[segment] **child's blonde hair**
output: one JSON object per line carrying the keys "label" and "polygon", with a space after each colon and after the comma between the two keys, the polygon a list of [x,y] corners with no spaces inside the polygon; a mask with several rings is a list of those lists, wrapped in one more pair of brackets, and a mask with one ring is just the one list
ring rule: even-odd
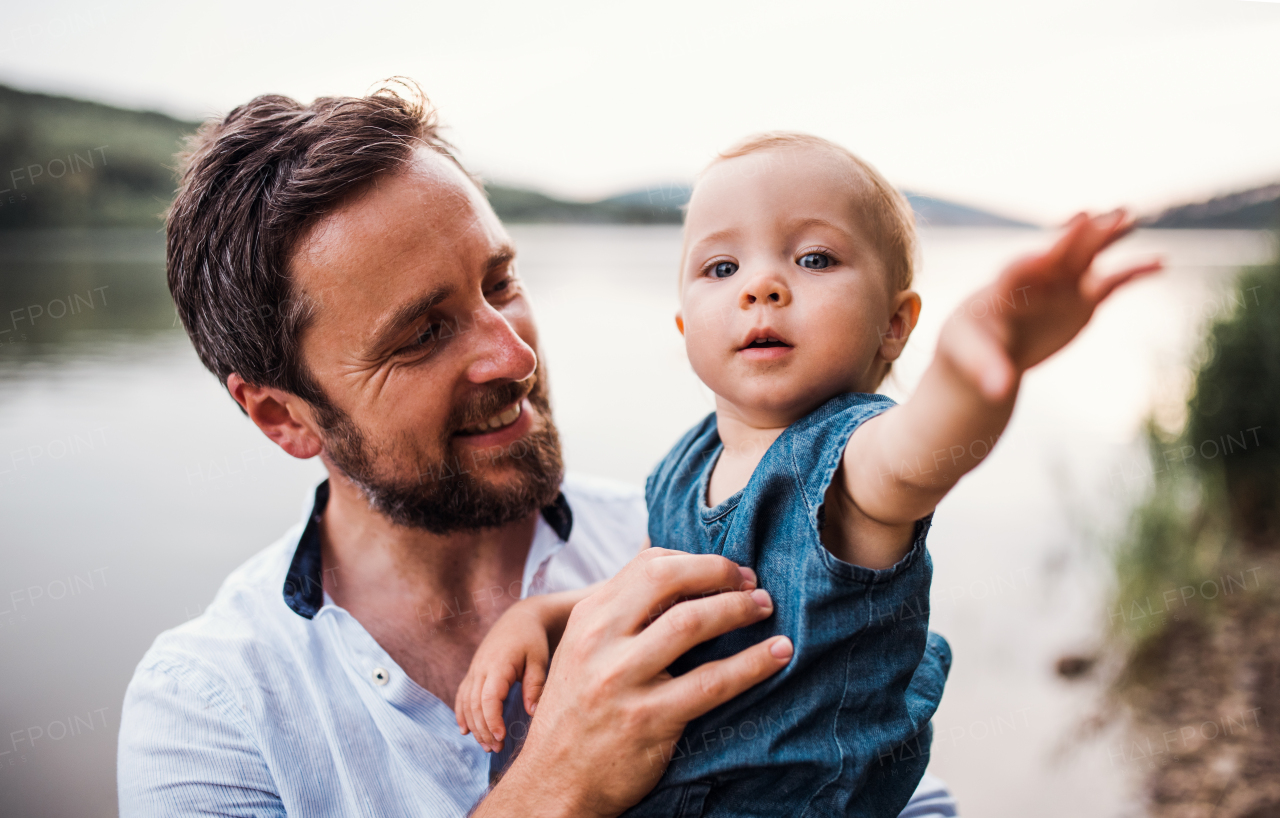
{"label": "child's blonde hair", "polygon": [[749,136],[718,155],[706,168],[712,167],[720,161],[771,150],[808,147],[826,150],[849,162],[853,176],[859,180],[857,200],[865,220],[866,232],[884,266],[890,283],[896,292],[909,288],[914,277],[916,237],[914,212],[905,197],[898,191],[872,166],[841,145],[820,137],[805,133],[774,131]]}

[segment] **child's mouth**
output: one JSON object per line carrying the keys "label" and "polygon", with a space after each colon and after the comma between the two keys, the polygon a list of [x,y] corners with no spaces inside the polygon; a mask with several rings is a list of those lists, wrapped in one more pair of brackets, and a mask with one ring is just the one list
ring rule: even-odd
{"label": "child's mouth", "polygon": [[780,347],[789,347],[790,345],[782,341],[775,338],[761,338],[753,341],[743,349],[771,348]]}
{"label": "child's mouth", "polygon": [[743,340],[746,343],[737,350],[748,360],[762,362],[770,361],[787,356],[793,347],[772,328],[765,327],[752,330]]}
{"label": "child's mouth", "polygon": [[751,349],[774,349],[789,348],[793,346],[777,330],[771,327],[765,326],[752,329],[741,340],[740,352]]}

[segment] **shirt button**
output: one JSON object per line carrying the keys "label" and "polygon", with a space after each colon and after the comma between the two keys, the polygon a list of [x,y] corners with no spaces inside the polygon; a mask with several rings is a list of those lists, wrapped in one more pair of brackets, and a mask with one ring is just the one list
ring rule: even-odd
{"label": "shirt button", "polygon": [[380,667],[374,669],[371,674],[373,680],[378,686],[386,685],[389,680],[389,672],[385,669]]}

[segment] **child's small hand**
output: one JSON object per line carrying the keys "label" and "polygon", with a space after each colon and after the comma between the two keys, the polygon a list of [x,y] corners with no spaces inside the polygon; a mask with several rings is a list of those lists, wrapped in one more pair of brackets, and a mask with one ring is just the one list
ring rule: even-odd
{"label": "child's small hand", "polygon": [[993,284],[975,294],[955,312],[945,328],[939,348],[987,400],[998,403],[1007,399],[1020,374],[1066,345],[1089,321],[1096,307],[1116,288],[1140,276],[1162,269],[1157,259],[1129,266],[1105,276],[1091,266],[1097,254],[1134,229],[1134,220],[1122,209],[1095,218],[1081,212],[1068,223],[1065,235],[1047,251],[1024,258],[1012,264]]}
{"label": "child's small hand", "polygon": [[502,749],[505,732],[503,706],[512,686],[521,680],[525,710],[532,715],[546,681],[550,653],[547,626],[532,599],[516,603],[495,622],[474,655],[467,674],[459,686],[455,702],[455,716],[462,735],[470,732],[487,751],[496,752]]}

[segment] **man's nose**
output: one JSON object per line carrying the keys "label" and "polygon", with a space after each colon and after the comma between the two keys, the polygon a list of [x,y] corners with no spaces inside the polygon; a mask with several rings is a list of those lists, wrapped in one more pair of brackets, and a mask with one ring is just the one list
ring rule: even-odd
{"label": "man's nose", "polygon": [[473,312],[475,342],[472,351],[473,357],[467,368],[468,381],[479,384],[499,380],[521,381],[532,375],[537,365],[536,353],[517,333],[503,315],[491,306]]}
{"label": "man's nose", "polygon": [[787,306],[791,301],[791,293],[782,276],[771,270],[766,270],[753,275],[742,288],[740,298],[740,307],[747,308],[757,304],[763,304],[771,306]]}

